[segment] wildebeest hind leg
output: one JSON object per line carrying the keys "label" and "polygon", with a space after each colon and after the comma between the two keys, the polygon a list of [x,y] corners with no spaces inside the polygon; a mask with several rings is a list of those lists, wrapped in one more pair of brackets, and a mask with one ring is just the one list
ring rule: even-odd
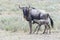
{"label": "wildebeest hind leg", "polygon": [[48,25],[49,33],[50,34],[51,34],[51,30],[50,25]]}
{"label": "wildebeest hind leg", "polygon": [[45,24],[45,28],[43,34],[46,32],[47,26]]}

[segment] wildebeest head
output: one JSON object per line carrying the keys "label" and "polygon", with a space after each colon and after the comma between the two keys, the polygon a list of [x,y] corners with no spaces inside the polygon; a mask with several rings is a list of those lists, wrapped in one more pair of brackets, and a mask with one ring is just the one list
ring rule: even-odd
{"label": "wildebeest head", "polygon": [[30,6],[30,5],[27,7],[28,6],[24,7],[20,7],[20,4],[19,7],[23,12],[23,15],[26,20],[29,21],[30,17],[29,18],[30,12],[32,9],[36,9],[35,8]]}
{"label": "wildebeest head", "polygon": [[29,15],[29,7],[21,7],[19,6],[20,9],[22,9],[24,17],[24,18],[28,19],[27,18]]}

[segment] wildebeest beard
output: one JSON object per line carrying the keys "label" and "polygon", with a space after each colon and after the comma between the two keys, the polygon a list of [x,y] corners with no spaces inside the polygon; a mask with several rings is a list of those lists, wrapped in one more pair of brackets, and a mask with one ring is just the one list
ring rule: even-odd
{"label": "wildebeest beard", "polygon": [[24,16],[24,17],[28,22],[29,20],[29,9],[25,9],[27,10],[23,10]]}

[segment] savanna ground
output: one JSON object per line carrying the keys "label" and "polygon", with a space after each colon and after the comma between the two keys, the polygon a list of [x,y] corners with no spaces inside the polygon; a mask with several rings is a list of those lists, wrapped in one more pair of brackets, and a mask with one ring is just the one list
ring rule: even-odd
{"label": "savanna ground", "polygon": [[4,31],[0,30],[0,40],[60,40],[60,31],[55,31],[50,34],[40,34],[42,33],[36,34],[31,34],[31,35],[27,33],[22,32],[20,31],[21,32],[16,32]]}
{"label": "savanna ground", "polygon": [[[0,0],[0,30],[1,28],[0,33],[0,40],[60,40],[60,0]],[[52,33],[50,34],[40,34],[42,33],[37,34],[32,34],[30,35],[28,34],[29,30],[29,26],[27,21],[23,18],[23,14],[21,10],[20,10],[18,6],[20,5],[21,6],[25,6],[32,5],[30,6],[34,7],[38,9],[41,9],[46,11],[49,12],[49,13],[52,18],[54,22],[54,29],[52,29]],[[34,24],[33,27],[33,31],[35,27],[35,26]],[[42,32],[43,30],[43,26],[41,31]]]}

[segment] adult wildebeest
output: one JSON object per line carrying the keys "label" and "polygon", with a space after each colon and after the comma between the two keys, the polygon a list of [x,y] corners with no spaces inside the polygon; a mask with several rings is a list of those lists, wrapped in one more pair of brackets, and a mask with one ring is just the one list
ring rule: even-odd
{"label": "adult wildebeest", "polygon": [[[49,22],[48,18],[47,20],[41,20],[43,19],[40,20],[35,20],[37,19],[33,20],[33,24],[36,23],[38,24],[35,29],[33,33],[35,33],[37,29],[37,35],[39,31],[41,26],[44,25],[45,27],[43,34],[46,33],[48,32],[48,29],[49,29],[49,33],[51,33],[51,31]],[[46,31],[47,31],[47,32],[46,32]]]}
{"label": "adult wildebeest", "polygon": [[53,21],[49,14],[48,14],[45,12],[41,10],[35,9],[37,8],[25,7],[21,7],[19,6],[20,9],[22,9],[24,17],[29,23],[30,27],[30,35],[32,32],[32,22],[34,19],[41,20],[41,19],[46,20],[49,18],[51,23],[52,28],[53,26]]}

